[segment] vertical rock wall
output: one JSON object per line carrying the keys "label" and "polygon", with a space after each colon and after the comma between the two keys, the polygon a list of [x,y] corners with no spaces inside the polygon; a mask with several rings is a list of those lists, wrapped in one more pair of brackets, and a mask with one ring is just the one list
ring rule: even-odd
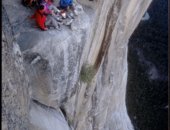
{"label": "vertical rock wall", "polygon": [[21,52],[18,45],[14,40],[12,33],[11,27],[5,14],[6,13],[4,9],[2,9],[2,13],[3,13],[2,17],[6,22],[3,21],[2,26],[3,24],[2,35],[2,130],[28,130],[29,118],[28,120],[29,110],[29,106],[30,102],[28,90],[29,88],[28,78],[26,74],[25,70],[23,66],[23,60]]}
{"label": "vertical rock wall", "polygon": [[[89,50],[87,53],[87,59],[85,62],[94,66],[97,71],[96,75],[91,83],[87,85],[81,85],[80,90],[81,94],[77,98],[81,100],[78,104],[78,108],[76,111],[76,121],[74,125],[77,130],[85,129],[92,130],[104,130],[102,129],[110,130],[114,129],[119,130],[119,129],[126,130],[132,130],[133,128],[127,113],[125,102],[126,86],[128,69],[127,71],[127,48],[128,40],[131,35],[138,24],[141,18],[148,7],[151,1],[145,0],[132,0],[126,1],[112,0],[104,1],[94,1],[97,5],[98,8],[95,11],[95,18],[92,31],[92,36],[89,42],[90,45]],[[90,4],[84,1],[82,3],[87,5]]]}
{"label": "vertical rock wall", "polygon": [[[23,11],[14,17],[11,12],[17,11],[16,5],[9,1],[3,1],[4,8],[12,7],[6,12],[3,12],[4,29],[4,38],[8,33],[12,33],[3,42],[3,98],[3,108],[4,112],[3,120],[8,128],[9,130],[12,127],[19,130],[28,129],[27,124],[28,113],[32,110],[39,112],[37,108],[38,108],[42,106],[33,107],[33,104],[29,106],[29,100],[36,100],[47,107],[51,107],[57,111],[61,109],[64,114],[68,124],[65,124],[68,129],[68,125],[76,130],[134,130],[126,111],[125,100],[127,76],[127,44],[129,38],[138,24],[142,16],[152,0],[96,0],[92,1],[84,0],[76,0],[83,5],[84,9],[78,17],[74,21],[72,26],[74,30],[64,27],[62,31],[59,32],[55,30],[43,32],[41,32],[35,29],[30,29],[29,22],[18,20],[24,14],[29,14],[29,12]],[[80,80],[80,72],[83,64],[90,64],[96,72],[90,83],[85,83]],[[41,128],[41,130],[49,128],[44,128],[40,123],[32,122],[34,118],[40,119],[42,117],[31,117],[30,120],[34,126],[34,129]],[[18,55],[16,49],[17,43],[16,45],[10,37],[16,36],[16,41],[20,46],[23,52]],[[41,114],[42,115],[48,114],[49,118],[55,120],[56,116],[52,116],[51,111],[46,113],[45,109],[42,109]],[[28,96],[28,81],[26,77],[26,73],[28,75],[32,93]],[[10,115],[15,120],[9,125],[10,116],[6,115]],[[7,97],[5,96],[7,88],[11,89]],[[24,67],[22,58],[21,58],[24,53]],[[14,114],[13,116],[11,112],[12,108]],[[63,116],[58,116],[58,118],[63,118]],[[16,21],[20,21],[19,25]],[[10,31],[7,27],[11,27]],[[17,27],[18,31],[14,31]]]}

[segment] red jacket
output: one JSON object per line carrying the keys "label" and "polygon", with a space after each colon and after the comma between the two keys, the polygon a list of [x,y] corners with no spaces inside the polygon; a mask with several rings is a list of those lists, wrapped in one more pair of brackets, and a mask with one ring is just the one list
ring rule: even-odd
{"label": "red jacket", "polygon": [[31,18],[36,20],[36,24],[43,30],[45,30],[46,26],[45,25],[46,20],[46,16],[41,12],[38,10],[37,10],[34,15],[31,16]]}

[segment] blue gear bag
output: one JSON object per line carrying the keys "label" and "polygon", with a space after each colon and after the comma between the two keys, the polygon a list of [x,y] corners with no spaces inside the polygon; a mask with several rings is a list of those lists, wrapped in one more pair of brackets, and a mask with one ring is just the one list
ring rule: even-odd
{"label": "blue gear bag", "polygon": [[60,7],[65,8],[68,6],[72,5],[73,1],[74,0],[60,0],[60,4],[59,2],[60,6]]}

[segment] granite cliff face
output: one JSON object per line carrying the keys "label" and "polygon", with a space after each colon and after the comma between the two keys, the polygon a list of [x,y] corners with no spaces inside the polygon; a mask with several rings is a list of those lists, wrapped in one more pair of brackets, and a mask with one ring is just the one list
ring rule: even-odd
{"label": "granite cliff face", "polygon": [[[96,0],[92,1],[84,0],[76,0],[79,7],[79,14],[74,20],[70,28],[63,26],[61,31],[55,30],[43,31],[33,28],[33,24],[27,17],[33,13],[33,11],[22,6],[19,0],[3,0],[3,45],[2,62],[3,76],[2,80],[3,88],[3,129],[16,130],[22,130],[26,129],[37,130],[53,130],[57,128],[61,130],[114,130],[134,130],[127,113],[125,102],[127,75],[127,46],[128,40],[151,2],[151,0]],[[87,64],[90,65],[95,72],[90,82],[84,82],[80,79],[82,67]]]}

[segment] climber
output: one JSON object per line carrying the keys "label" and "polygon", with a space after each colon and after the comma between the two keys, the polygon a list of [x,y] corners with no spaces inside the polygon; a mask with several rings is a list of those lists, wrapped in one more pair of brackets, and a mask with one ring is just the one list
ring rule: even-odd
{"label": "climber", "polygon": [[39,28],[45,31],[46,30],[48,30],[47,26],[52,26],[57,29],[58,28],[58,24],[56,23],[56,19],[55,21],[52,17],[49,16],[47,19],[47,15],[50,14],[51,14],[51,12],[47,12],[45,9],[44,5],[40,5],[38,9],[37,10],[34,15],[31,16],[31,19],[35,19],[36,20],[36,24],[37,24]]}
{"label": "climber", "polygon": [[47,11],[53,11],[54,13],[58,13],[61,11],[53,4],[53,0],[39,0],[39,4],[42,5],[44,5]]}
{"label": "climber", "polygon": [[59,8],[65,10],[66,10],[73,7],[73,0],[60,0],[59,4]]}
{"label": "climber", "polygon": [[53,19],[53,21],[56,20],[55,24],[57,25],[58,24],[57,30],[58,29],[59,29],[61,24],[63,24],[61,18],[60,14],[60,10],[53,4],[53,0],[38,0],[40,1],[40,5],[44,5],[46,12],[51,13],[51,15],[47,17],[53,17],[49,19]]}
{"label": "climber", "polygon": [[45,26],[46,18],[44,7],[42,4],[41,7],[40,5],[38,9],[35,13],[35,14],[31,16],[31,18],[36,20],[36,24],[40,27],[40,29],[44,30],[48,30],[49,29]]}
{"label": "climber", "polygon": [[64,24],[67,25],[71,25],[72,21],[73,23],[74,16],[73,12],[74,12],[73,0],[60,0],[59,3],[59,7],[58,7],[60,10],[60,14],[64,20],[63,21]]}

